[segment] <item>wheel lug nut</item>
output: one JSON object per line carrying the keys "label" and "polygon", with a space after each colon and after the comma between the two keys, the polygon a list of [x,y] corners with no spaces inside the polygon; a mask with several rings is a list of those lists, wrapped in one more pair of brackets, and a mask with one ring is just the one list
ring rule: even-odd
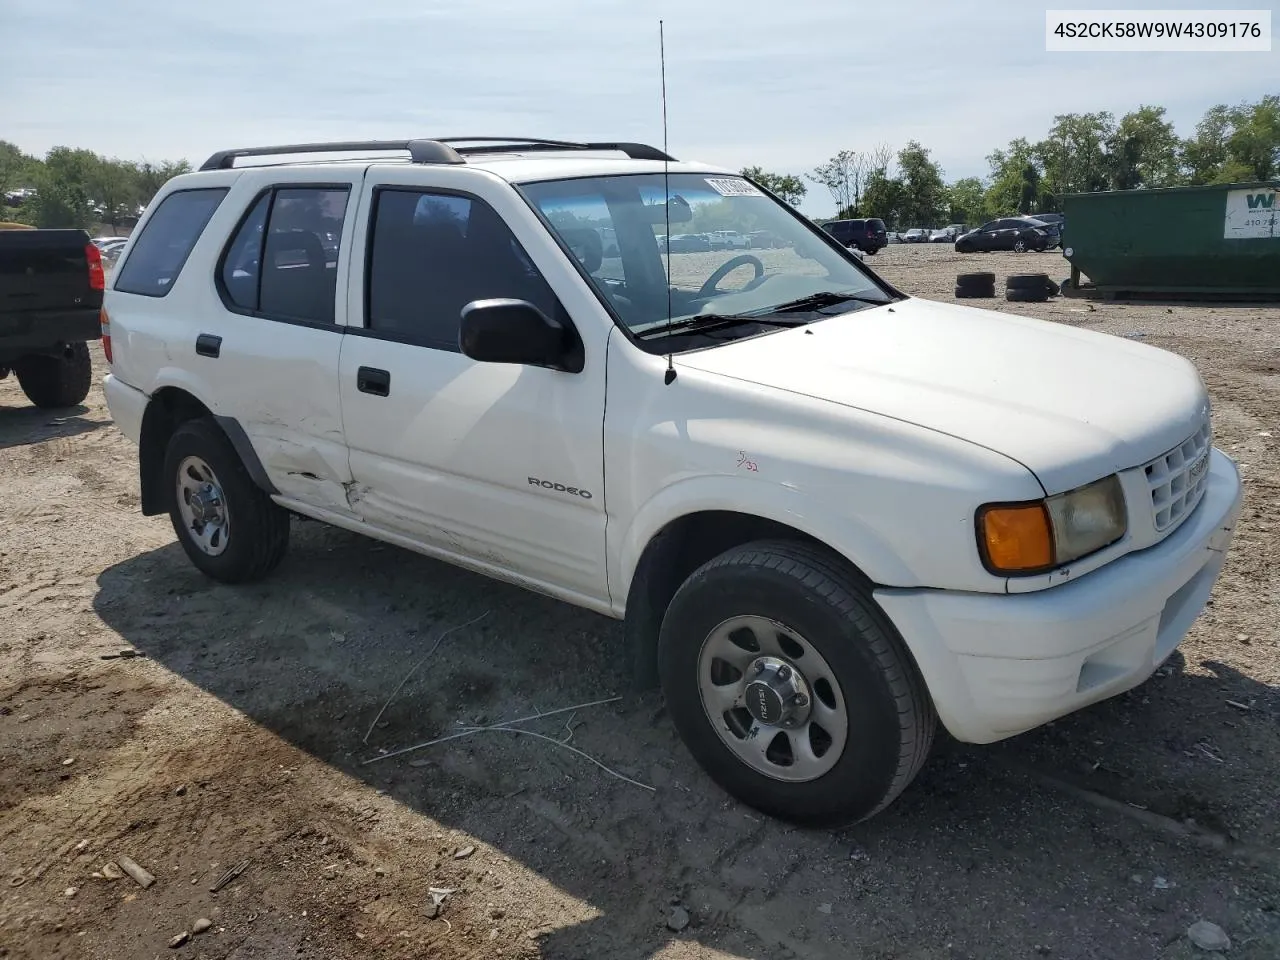
{"label": "wheel lug nut", "polygon": [[756,662],[754,670],[755,674],[758,675],[763,674],[766,668],[765,663],[761,662]]}
{"label": "wheel lug nut", "polygon": [[793,706],[804,707],[808,705],[808,699],[803,693],[796,693],[792,699]]}
{"label": "wheel lug nut", "polygon": [[777,678],[781,681],[786,681],[791,678],[792,670],[785,664],[779,667],[777,671]]}

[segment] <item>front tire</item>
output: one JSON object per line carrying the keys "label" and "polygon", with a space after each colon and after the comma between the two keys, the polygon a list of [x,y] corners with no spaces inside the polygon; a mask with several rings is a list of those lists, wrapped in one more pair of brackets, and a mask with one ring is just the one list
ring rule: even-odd
{"label": "front tire", "polygon": [[766,540],[735,548],[701,566],[678,590],[664,618],[659,641],[659,670],[668,710],[686,746],[713,779],[734,797],[770,815],[809,826],[836,826],[866,819],[889,805],[913,779],[927,757],[937,725],[932,703],[900,637],[866,590],[838,559],[804,544]]}
{"label": "front tire", "polygon": [[184,422],[171,436],[165,456],[164,475],[170,503],[170,517],[178,539],[191,562],[206,575],[224,583],[241,583],[262,579],[280,563],[287,550],[290,528],[289,514],[274,503],[266,493],[255,484],[223,430],[210,419],[202,418]]}
{"label": "front tire", "polygon": [[82,403],[87,396],[92,383],[92,363],[86,342],[76,342],[66,346],[61,355],[39,355],[24,357],[13,365],[20,387],[31,402],[40,408],[51,409],[71,407]]}

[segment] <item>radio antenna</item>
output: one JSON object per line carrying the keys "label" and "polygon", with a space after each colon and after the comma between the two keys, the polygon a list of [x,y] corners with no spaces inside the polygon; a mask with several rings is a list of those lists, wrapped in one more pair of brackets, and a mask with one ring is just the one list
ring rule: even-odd
{"label": "radio antenna", "polygon": [[[666,255],[665,272],[667,311],[667,335],[669,340],[672,323],[672,303],[670,211],[669,168],[667,108],[665,76],[665,41],[663,20],[660,18],[660,58],[664,168],[663,172],[664,184],[664,206],[665,228],[664,242]],[[676,371],[673,365],[673,357],[668,343],[668,365],[664,375],[664,383],[669,386],[676,378]]]}

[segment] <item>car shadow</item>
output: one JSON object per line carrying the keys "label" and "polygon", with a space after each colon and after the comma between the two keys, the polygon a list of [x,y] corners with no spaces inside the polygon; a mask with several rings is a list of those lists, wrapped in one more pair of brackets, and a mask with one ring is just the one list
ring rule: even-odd
{"label": "car shadow", "polygon": [[90,408],[82,404],[72,407],[60,409],[42,409],[27,405],[11,405],[0,402],[0,449],[39,443],[55,439],[72,437],[95,430],[107,425],[111,421],[87,419],[85,415],[90,413]]}
{"label": "car shadow", "polygon": [[[692,762],[671,728],[656,694],[635,695],[533,728],[558,737],[572,729],[574,745],[653,792],[616,780],[577,757],[524,737],[476,737],[369,764],[379,753],[456,731],[456,722],[491,722],[625,693],[619,623],[320,523],[295,521],[290,556],[267,582],[232,588],[203,579],[175,543],[128,559],[102,572],[93,605],[103,622],[152,659],[320,760],[430,818],[476,837],[592,907],[594,919],[547,932],[536,941],[543,957],[649,958],[679,938],[737,955],[805,958],[1152,957],[1206,910],[1226,926],[1250,911],[1277,877],[1270,869],[1246,874],[1213,855],[1037,779],[1043,773],[1140,809],[1240,837],[1260,830],[1274,843],[1277,808],[1271,783],[1277,758],[1277,690],[1219,665],[1188,665],[1178,653],[1143,687],[1024,736],[984,749],[942,741],[918,779],[890,808],[864,824],[838,831],[803,830],[771,820],[728,798]],[[664,922],[677,898],[693,918],[687,929],[672,933]],[[487,613],[483,620],[444,639],[432,657],[421,662],[443,631]],[[421,663],[383,712],[366,746],[362,738],[412,667]],[[1107,929],[1098,939],[1080,933],[1094,925]],[[1152,889],[1156,874],[1177,882]]]}

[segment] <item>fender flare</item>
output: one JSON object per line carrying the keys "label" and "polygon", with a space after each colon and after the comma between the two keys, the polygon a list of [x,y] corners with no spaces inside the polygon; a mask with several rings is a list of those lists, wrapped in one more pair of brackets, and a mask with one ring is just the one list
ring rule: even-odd
{"label": "fender flare", "polygon": [[688,515],[709,511],[726,511],[754,516],[790,527],[827,546],[860,570],[875,585],[917,587],[917,579],[883,536],[848,514],[839,512],[795,487],[764,483],[756,479],[726,475],[706,475],[682,480],[661,489],[638,509],[617,546],[616,582],[609,584],[614,598],[626,597],[647,544],[671,523]]}

